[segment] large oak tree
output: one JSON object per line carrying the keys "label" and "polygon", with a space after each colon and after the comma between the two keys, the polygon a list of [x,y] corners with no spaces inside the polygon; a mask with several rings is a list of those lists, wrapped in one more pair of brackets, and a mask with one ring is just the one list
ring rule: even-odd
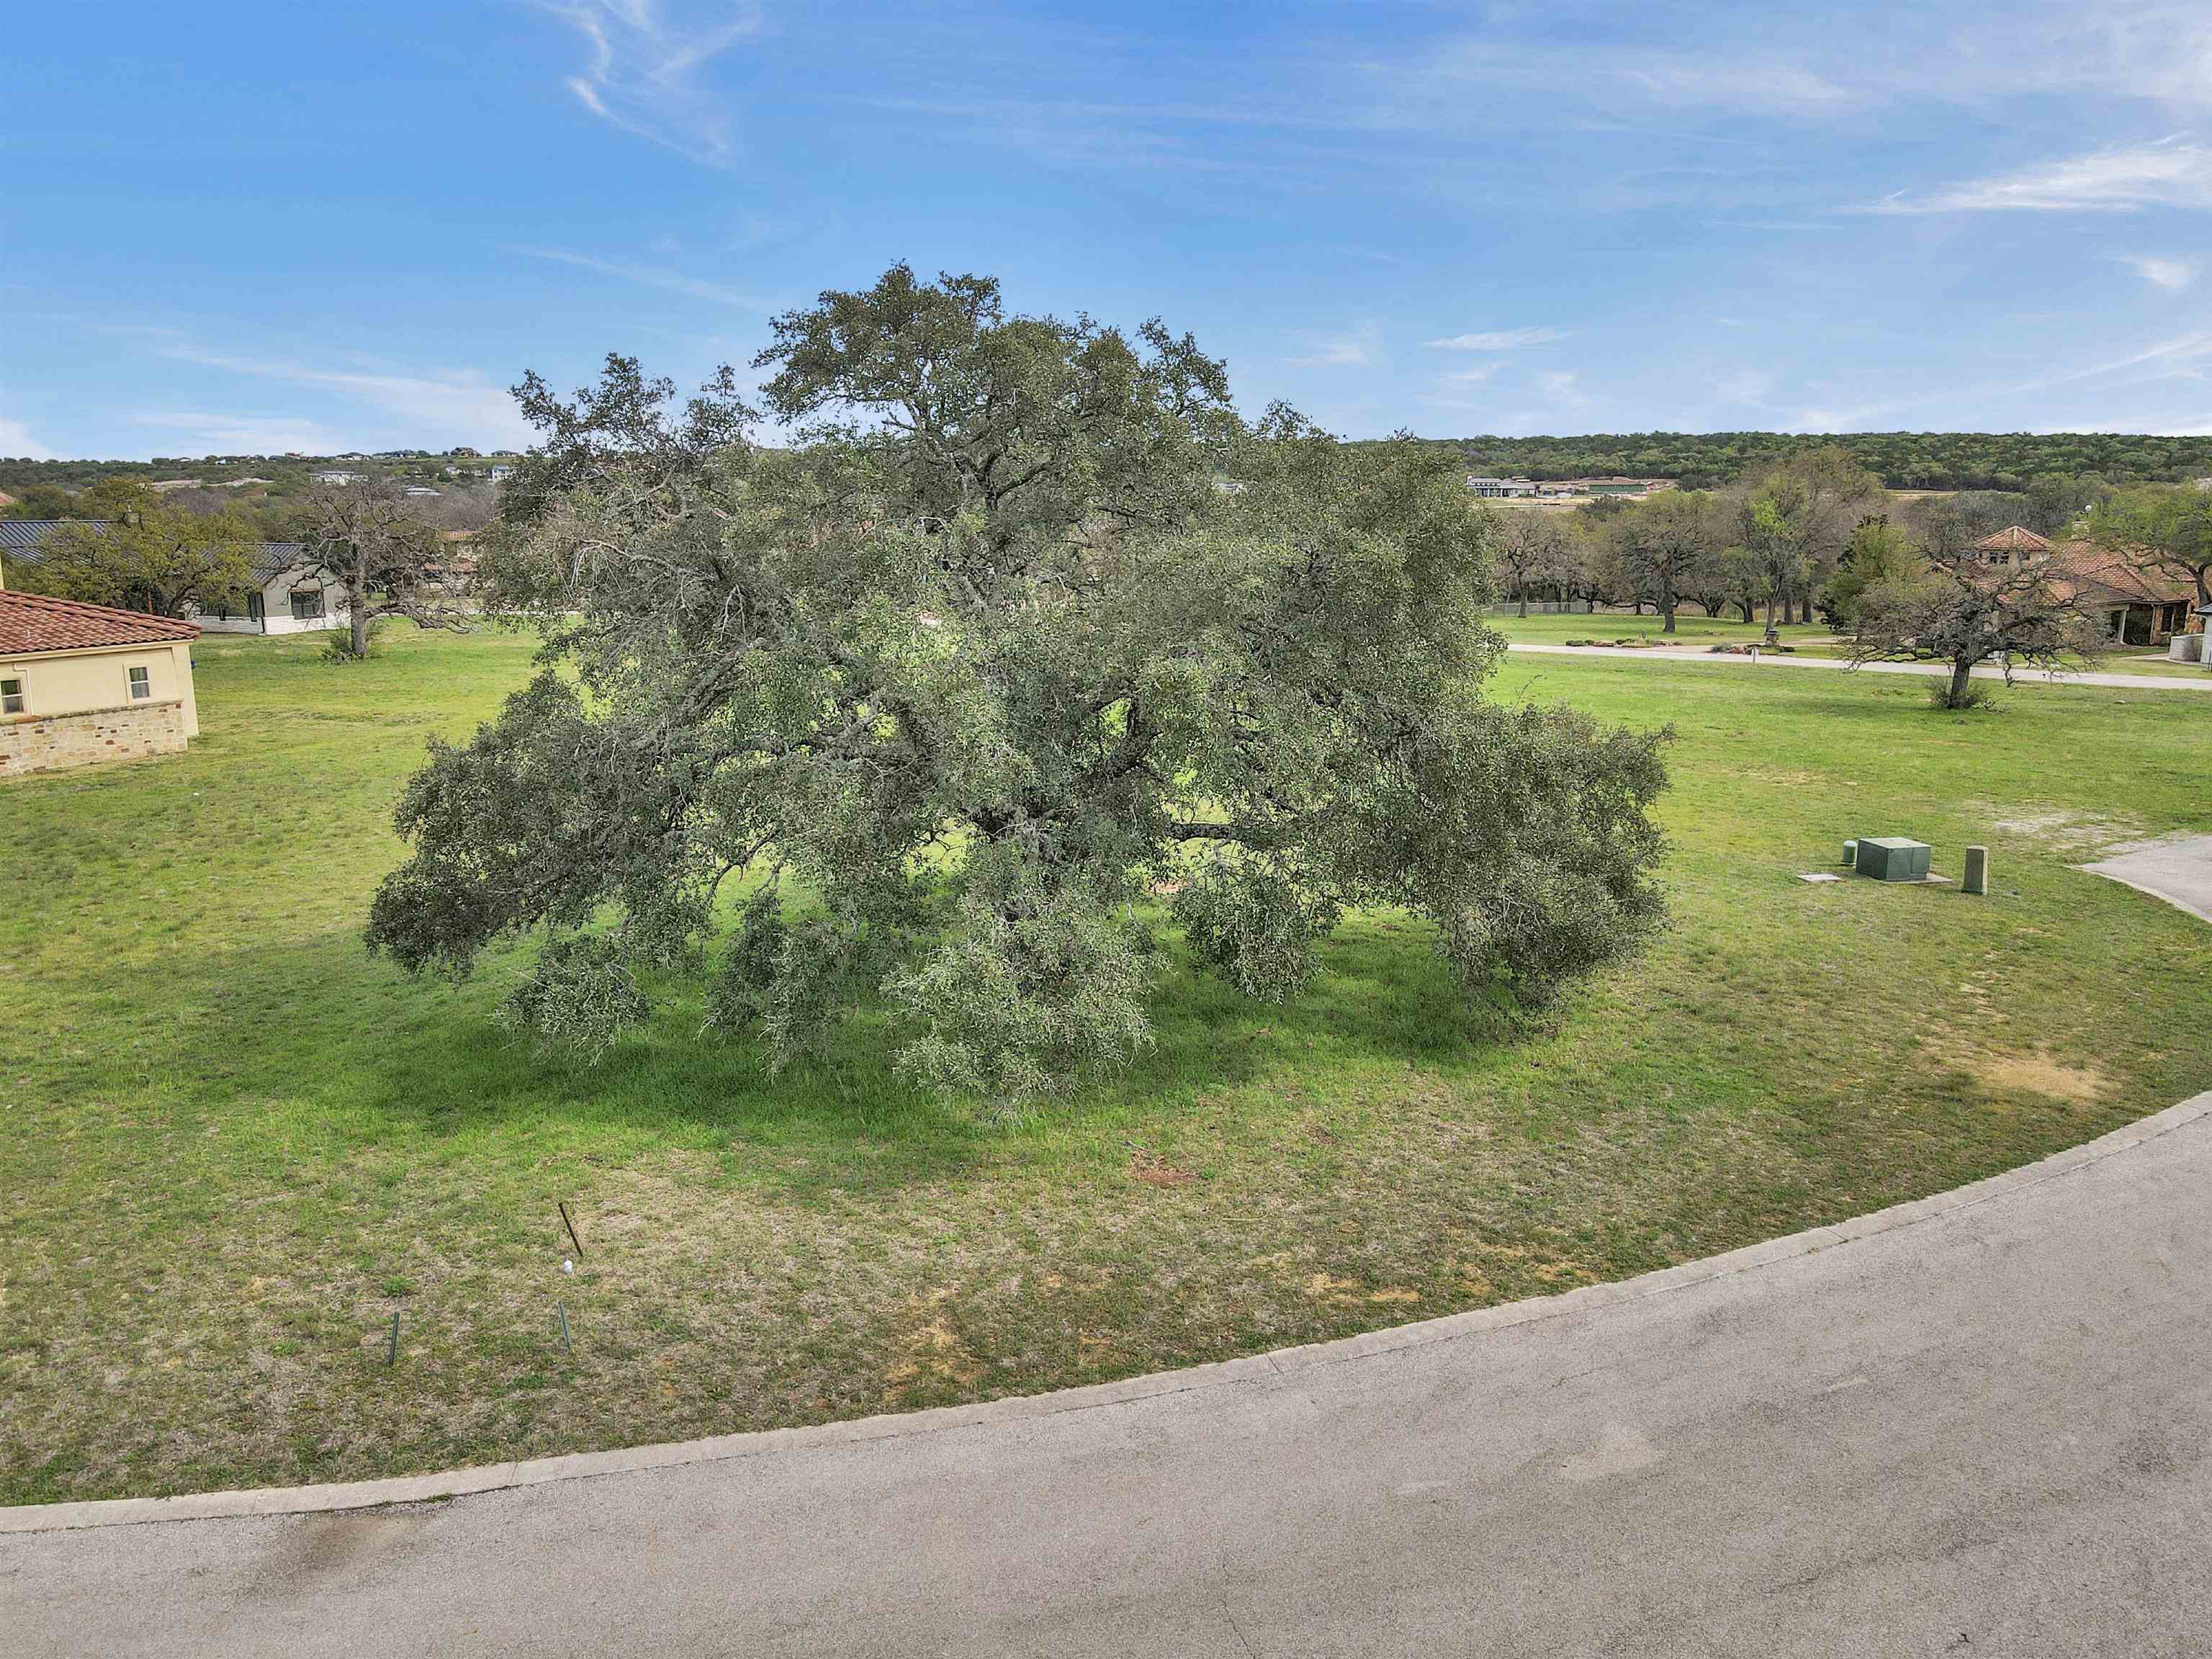
{"label": "large oak tree", "polygon": [[1350,907],[1401,907],[1423,915],[1468,994],[1542,992],[1634,946],[1662,914],[1649,874],[1662,844],[1649,811],[1664,781],[1658,735],[1601,728],[1576,712],[1482,695],[1503,645],[1480,621],[1489,594],[1482,516],[1451,466],[1410,442],[1356,453],[1279,407],[1249,426],[1231,408],[1224,369],[1185,336],[1006,313],[994,282],[965,276],[924,283],[906,268],[775,320],[764,397],[787,441],[763,446],[727,371],[682,408],[626,358],[569,402],[531,377],[520,392],[543,441],[509,484],[488,560],[492,601],[543,620],[544,672],[466,745],[438,747],[398,813],[415,851],[375,898],[369,940],[411,968],[465,971],[486,944],[543,925],[553,937],[510,1006],[516,1019],[593,1052],[646,1012],[653,973],[713,953],[712,1022],[763,1032],[779,1060],[800,1052],[855,1006],[888,1000],[908,1073],[951,1093],[1003,1103],[1031,1099],[1143,1045],[1158,950],[1148,890],[1164,890],[1195,955],[1250,995],[1280,999],[1311,973],[1316,945]]}

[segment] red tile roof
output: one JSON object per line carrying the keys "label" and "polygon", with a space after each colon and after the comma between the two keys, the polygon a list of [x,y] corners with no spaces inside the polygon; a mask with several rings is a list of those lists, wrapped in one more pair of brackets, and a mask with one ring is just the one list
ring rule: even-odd
{"label": "red tile roof", "polygon": [[2070,583],[2081,595],[2102,601],[2160,605],[2196,599],[2194,582],[2160,568],[2144,557],[2130,559],[2127,555],[2087,542],[2075,540],[2057,550],[2046,568]]}
{"label": "red tile roof", "polygon": [[202,629],[194,623],[0,588],[0,656],[139,644],[167,643],[197,639]]}
{"label": "red tile roof", "polygon": [[2047,539],[2018,525],[2013,525],[1973,544],[1973,550],[1984,552],[2002,551],[2048,553],[2054,545]]}

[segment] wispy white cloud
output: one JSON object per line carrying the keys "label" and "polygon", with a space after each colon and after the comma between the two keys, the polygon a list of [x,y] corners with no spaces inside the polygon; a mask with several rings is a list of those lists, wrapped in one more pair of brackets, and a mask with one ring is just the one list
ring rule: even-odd
{"label": "wispy white cloud", "polygon": [[354,446],[344,437],[316,421],[289,416],[166,410],[141,411],[128,417],[136,425],[174,432],[179,436],[161,440],[156,453],[191,456],[208,454],[282,454],[292,452],[313,454],[335,453]]}
{"label": "wispy white cloud", "polygon": [[1593,401],[1581,390],[1577,374],[1565,371],[1547,371],[1534,375],[1533,382],[1537,391],[1553,404],[1566,411],[1580,413],[1590,408]]}
{"label": "wispy white cloud", "polygon": [[541,0],[544,9],[574,28],[586,48],[586,65],[563,84],[586,112],[623,131],[669,148],[701,163],[720,167],[730,163],[737,149],[728,120],[729,104],[699,86],[699,72],[737,42],[762,30],[763,13],[751,0],[724,0],[675,21],[665,16],[660,0]]}
{"label": "wispy white cloud", "polygon": [[1494,378],[1501,366],[1498,361],[1493,360],[1460,369],[1446,372],[1438,378],[1445,385],[1468,386],[1483,383]]}
{"label": "wispy white cloud", "polygon": [[1772,377],[1766,372],[1756,369],[1741,369],[1725,376],[1714,386],[1714,395],[1722,404],[1758,405],[1764,404],[1771,389]]}
{"label": "wispy white cloud", "polygon": [[2011,173],[1956,184],[1921,194],[1899,192],[1865,206],[1863,211],[1905,215],[1982,211],[2110,212],[2154,207],[2212,208],[2212,149],[2175,139],[2138,147],[2107,149],[2038,165]]}
{"label": "wispy white cloud", "polygon": [[1376,362],[1380,333],[1376,324],[1370,321],[1362,323],[1346,333],[1318,339],[1306,354],[1287,359],[1291,364],[1306,367],[1372,367]]}
{"label": "wispy white cloud", "polygon": [[518,410],[511,394],[473,371],[458,370],[431,375],[322,367],[293,361],[243,358],[186,346],[172,346],[161,351],[167,357],[240,375],[325,391],[352,400],[359,407],[392,418],[414,436],[408,441],[428,447],[434,439],[518,447],[534,441],[535,434]]}
{"label": "wispy white cloud", "polygon": [[1827,78],[1802,64],[1776,58],[1750,58],[1724,46],[1708,52],[1626,54],[1609,67],[1609,76],[1616,85],[1663,109],[1690,110],[1717,109],[1735,112],[1775,115],[1824,114],[1864,100],[1865,94]]}
{"label": "wispy white cloud", "polygon": [[672,293],[739,308],[765,313],[775,309],[767,301],[727,286],[665,267],[602,259],[568,251],[538,247],[522,247],[516,251],[533,258],[563,264]]}
{"label": "wispy white cloud", "polygon": [[1802,434],[1824,434],[1863,429],[1865,419],[1874,411],[1855,410],[1848,410],[1824,408],[1809,408],[1802,410],[1785,424],[1784,430]]}
{"label": "wispy white cloud", "polygon": [[2196,281],[2200,272],[2199,265],[2192,261],[2171,257],[2150,255],[2114,255],[2117,260],[2130,266],[2144,280],[2158,287],[2176,291],[2188,288]]}
{"label": "wispy white cloud", "polygon": [[33,437],[27,425],[19,420],[0,416],[0,456],[40,460],[55,459],[54,452],[41,444]]}
{"label": "wispy white cloud", "polygon": [[1931,405],[1946,404],[2003,410],[2024,407],[2021,400],[2033,399],[2046,419],[2030,428],[2040,431],[2151,430],[2153,425],[2138,414],[2115,421],[2055,418],[2058,406],[2046,395],[2057,391],[2101,398],[2162,382],[2212,380],[2212,331],[2199,330],[2170,337],[2120,355],[2006,383],[1944,387],[1907,397],[1845,405],[1821,405],[1804,409],[1784,425],[1787,431],[1828,432],[1876,429]]}
{"label": "wispy white cloud", "polygon": [[1567,338],[1567,332],[1553,327],[1528,326],[1508,330],[1470,332],[1431,340],[1424,343],[1432,349],[1466,351],[1502,351],[1534,347]]}

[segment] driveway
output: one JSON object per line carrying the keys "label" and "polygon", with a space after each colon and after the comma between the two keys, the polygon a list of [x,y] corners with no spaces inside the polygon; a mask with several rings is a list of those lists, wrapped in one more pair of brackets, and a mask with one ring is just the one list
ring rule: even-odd
{"label": "driveway", "polygon": [[2149,894],[2209,921],[2212,921],[2212,836],[2162,839],[2116,850],[2112,856],[2080,867]]}
{"label": "driveway", "polygon": [[[506,1467],[458,1481],[505,1488],[427,1504],[332,1513],[143,1522],[149,1505],[2,1512],[0,1543],[0,1645],[20,1655],[1859,1655],[2202,1654],[2212,1615],[2212,1092],[2085,1147],[1961,1192],[1639,1279],[1251,1360],[1037,1400],[665,1449],[642,1457]],[[338,1502],[441,1489],[436,1481],[337,1494]]]}

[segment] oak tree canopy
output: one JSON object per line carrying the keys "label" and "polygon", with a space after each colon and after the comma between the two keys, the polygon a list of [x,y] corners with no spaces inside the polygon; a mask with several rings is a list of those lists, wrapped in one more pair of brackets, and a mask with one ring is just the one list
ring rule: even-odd
{"label": "oak tree canopy", "polygon": [[1154,320],[1131,334],[1091,320],[1009,314],[992,279],[951,276],[927,283],[900,265],[873,285],[775,319],[762,401],[780,428],[770,444],[727,369],[685,404],[623,356],[571,401],[530,376],[518,392],[542,440],[510,483],[485,562],[489,605],[538,619],[543,669],[470,743],[434,747],[397,814],[414,852],[375,896],[368,939],[409,968],[465,973],[493,940],[543,927],[551,937],[508,1006],[514,1019],[594,1054],[646,1013],[671,972],[707,973],[711,1024],[763,1034],[779,1062],[801,1053],[857,1006],[889,1006],[908,1075],[951,1093],[999,1104],[1030,1101],[1141,1047],[1161,950],[1158,892],[1196,957],[1253,997],[1281,999],[1312,972],[1316,947],[1348,908],[1396,906],[1429,920],[1440,953],[1468,994],[1534,997],[1631,949],[1656,922],[1662,734],[1605,728],[1571,709],[1484,696],[1504,645],[1481,622],[1491,591],[1485,526],[1454,465],[1413,442],[1352,448],[1278,405],[1249,423],[1232,407],[1224,365]]}

